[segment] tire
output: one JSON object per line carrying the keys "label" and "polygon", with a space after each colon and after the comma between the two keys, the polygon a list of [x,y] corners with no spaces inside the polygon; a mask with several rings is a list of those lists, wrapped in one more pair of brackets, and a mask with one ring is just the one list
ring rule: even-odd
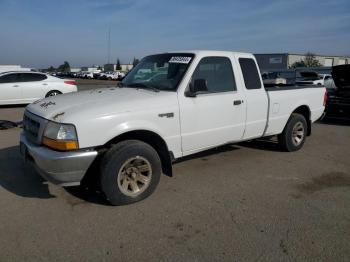
{"label": "tire", "polygon": [[48,98],[46,97],[55,96],[63,93],[59,92],[61,91],[56,90],[52,90],[48,92],[45,97]]}
{"label": "tire", "polygon": [[106,153],[101,162],[101,188],[109,202],[113,205],[124,205],[134,203],[143,200],[153,193],[159,182],[161,174],[161,161],[155,149],[148,144],[137,140],[126,140],[115,145]]}
{"label": "tire", "polygon": [[307,133],[307,123],[305,118],[302,114],[293,113],[289,119],[282,133],[278,137],[278,139],[281,149],[288,152],[292,152],[301,149],[305,141]]}

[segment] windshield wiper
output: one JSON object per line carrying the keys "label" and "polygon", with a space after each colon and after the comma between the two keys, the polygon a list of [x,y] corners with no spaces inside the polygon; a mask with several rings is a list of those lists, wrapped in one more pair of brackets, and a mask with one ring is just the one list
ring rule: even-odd
{"label": "windshield wiper", "polygon": [[155,92],[160,92],[160,90],[152,86],[141,83],[132,83],[124,87],[133,87],[142,89],[146,89],[151,90]]}

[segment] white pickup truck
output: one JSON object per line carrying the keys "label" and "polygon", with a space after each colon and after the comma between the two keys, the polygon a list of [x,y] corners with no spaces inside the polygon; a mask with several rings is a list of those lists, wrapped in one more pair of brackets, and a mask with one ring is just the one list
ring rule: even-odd
{"label": "white pickup truck", "polygon": [[[305,86],[301,87],[295,86],[264,88],[256,60],[252,54],[217,51],[189,51],[158,54],[145,57],[124,79],[118,86],[51,97],[35,102],[27,107],[24,114],[24,130],[21,135],[20,144],[22,155],[33,163],[41,175],[54,183],[66,186],[79,184],[91,175],[99,178],[101,189],[112,205],[120,205],[136,202],[150,195],[155,189],[162,173],[172,176],[172,162],[176,159],[228,143],[232,143],[277,135],[281,148],[287,151],[296,151],[302,147],[307,136],[311,134],[311,123],[320,118],[324,111],[326,92],[324,87]],[[150,79],[151,75],[166,74],[166,77]]]}

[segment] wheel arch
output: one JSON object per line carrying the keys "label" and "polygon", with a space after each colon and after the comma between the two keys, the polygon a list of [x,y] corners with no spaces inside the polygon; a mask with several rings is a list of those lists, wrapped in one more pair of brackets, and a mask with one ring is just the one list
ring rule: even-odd
{"label": "wheel arch", "polygon": [[160,158],[162,167],[162,172],[166,175],[172,177],[172,162],[174,158],[173,152],[169,151],[167,144],[164,139],[158,134],[153,131],[145,130],[139,129],[141,130],[134,130],[125,132],[113,138],[104,145],[105,149],[110,147],[114,144],[116,144],[122,141],[129,140],[138,140],[146,143],[153,147],[157,152]]}
{"label": "wheel arch", "polygon": [[48,91],[47,92],[45,95],[45,98],[49,97],[50,93],[57,92],[59,94],[63,94],[63,92],[58,89],[51,89]]}
{"label": "wheel arch", "polygon": [[307,136],[310,136],[311,134],[311,112],[310,108],[306,105],[301,105],[294,109],[293,113],[291,114],[296,113],[304,116],[307,123]]}

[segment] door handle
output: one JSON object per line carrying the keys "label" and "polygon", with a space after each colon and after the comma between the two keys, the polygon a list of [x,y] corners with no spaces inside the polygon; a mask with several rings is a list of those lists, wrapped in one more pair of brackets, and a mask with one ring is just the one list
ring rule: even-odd
{"label": "door handle", "polygon": [[233,105],[236,105],[234,106],[242,104],[244,101],[242,100],[235,100],[233,101]]}
{"label": "door handle", "polygon": [[47,85],[47,83],[43,83],[42,85]]}
{"label": "door handle", "polygon": [[18,85],[14,85],[13,87],[20,87]]}

